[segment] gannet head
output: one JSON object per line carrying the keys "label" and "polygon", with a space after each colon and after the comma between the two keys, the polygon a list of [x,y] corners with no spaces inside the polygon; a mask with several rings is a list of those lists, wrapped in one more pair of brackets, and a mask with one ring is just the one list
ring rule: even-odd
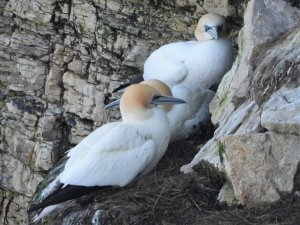
{"label": "gannet head", "polygon": [[[166,84],[159,80],[155,79],[151,79],[141,82],[144,84],[146,84],[152,87],[158,91],[161,95],[166,96],[172,96],[172,93],[170,89]],[[165,112],[169,112],[172,108],[173,105],[169,104],[168,105],[164,105],[160,106],[164,109]]]}
{"label": "gannet head", "polygon": [[200,18],[195,31],[195,35],[198,41],[201,42],[215,39],[216,40],[217,40],[221,37],[225,36],[227,32],[227,28],[226,21],[224,17],[218,14],[210,13],[208,13]]}
{"label": "gannet head", "polygon": [[186,102],[183,100],[163,95],[151,86],[146,84],[141,83],[139,84],[130,85],[125,91],[121,97],[121,99],[106,105],[106,109],[114,108],[120,104],[120,109],[122,117],[124,121],[133,121],[144,120],[148,118],[153,114],[151,108],[157,105],[172,104],[181,104]]}

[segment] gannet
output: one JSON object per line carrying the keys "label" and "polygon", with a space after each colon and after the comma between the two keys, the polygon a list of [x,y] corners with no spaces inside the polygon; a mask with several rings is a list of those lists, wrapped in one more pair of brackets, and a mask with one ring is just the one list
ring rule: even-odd
{"label": "gannet", "polygon": [[[161,80],[169,86],[172,92],[174,97],[184,99],[187,103],[184,105],[175,105],[168,114],[171,130],[171,135],[170,142],[184,139],[196,133],[201,127],[202,123],[206,122],[209,118],[209,105],[215,93],[212,89],[215,85],[219,83],[225,73],[230,69],[233,62],[233,50],[230,42],[225,36],[227,32],[227,28],[225,18],[217,14],[210,13],[201,17],[196,27],[195,32],[196,41],[177,42],[165,45],[157,49],[149,56],[144,65],[143,79],[146,80],[154,79]],[[114,90],[118,90],[130,84],[124,84]]]}
{"label": "gannet", "polygon": [[201,123],[206,121],[209,117],[209,104],[215,93],[210,88],[214,85],[219,83],[223,76],[230,68],[233,62],[233,52],[231,42],[224,37],[227,32],[226,22],[224,17],[217,14],[210,13],[201,17],[196,27],[195,34],[197,41],[178,42],[165,45],[154,51],[145,62],[144,67],[144,72],[143,76],[144,80],[155,79],[161,80],[171,88],[174,97],[180,98],[185,100],[188,104],[174,106],[168,114],[171,130],[171,142],[178,140],[184,139],[197,132],[201,126]]}
{"label": "gannet", "polygon": [[[185,103],[183,100],[168,96],[163,96],[154,88],[146,84],[136,84],[128,87],[119,100],[122,121],[109,123],[99,128],[94,131],[68,152],[68,159],[62,172],[58,175],[58,179],[62,185],[62,188],[46,198],[40,203],[31,206],[29,212],[45,208],[44,210],[55,204],[75,198],[85,194],[81,189],[85,189],[89,192],[96,190],[100,187],[114,186],[123,187],[131,183],[150,172],[156,165],[164,154],[168,146],[170,135],[170,129],[168,119],[164,110],[155,106],[169,104],[180,104]],[[114,107],[114,103],[107,105],[106,108],[110,108]],[[74,191],[78,193],[68,193],[68,191]]]}
{"label": "gannet", "polygon": [[[214,96],[214,92],[210,90],[201,89],[200,88],[196,94],[184,88],[182,85],[179,94],[182,98],[186,99],[185,101],[192,106],[188,112],[186,107],[177,107],[181,105],[174,106],[166,105],[160,106],[167,114],[169,120],[171,131],[171,140],[173,141],[189,137],[193,132],[199,128],[201,124],[197,121],[204,121],[206,120],[205,116],[209,115],[208,105],[213,97]],[[153,87],[162,94],[166,96],[172,96],[172,93],[170,89],[167,85],[160,81],[155,79],[149,79],[140,83],[146,84]],[[117,100],[109,104],[109,107],[114,108],[118,108],[119,106],[120,100]],[[187,116],[187,112],[193,116],[189,119]],[[176,86],[174,89],[178,88]]]}
{"label": "gannet", "polygon": [[232,64],[233,60],[233,53],[231,43],[225,36],[227,29],[225,18],[217,14],[210,13],[201,17],[196,27],[195,31],[196,41],[177,42],[165,45],[157,49],[145,60],[143,76],[144,80],[153,79],[161,80],[169,86],[173,92],[172,88],[176,85],[183,84],[197,88],[203,88],[207,89],[219,82],[226,71],[228,71]]}

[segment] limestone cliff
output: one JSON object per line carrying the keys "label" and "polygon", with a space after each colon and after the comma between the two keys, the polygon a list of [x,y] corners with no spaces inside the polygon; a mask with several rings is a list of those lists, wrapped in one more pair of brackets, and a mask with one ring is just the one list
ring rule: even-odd
{"label": "limestone cliff", "polygon": [[[243,24],[244,10],[248,1],[220,0],[180,0],[146,1],[130,0],[126,1],[112,0],[0,0],[0,193],[0,224],[28,224],[27,207],[38,185],[52,165],[63,156],[64,152],[96,128],[109,121],[120,118],[118,112],[106,112],[103,105],[111,99],[110,92],[121,82],[141,72],[144,61],[150,53],[160,45],[174,41],[192,39],[196,22],[206,11],[219,13],[228,17],[231,38],[237,47],[237,35]],[[245,27],[240,33],[239,54],[233,69],[224,78],[212,106],[212,120],[219,127],[214,138],[222,138],[227,157],[224,162],[225,167],[232,169],[230,149],[234,150],[241,142],[249,149],[257,148],[251,142],[264,146],[277,145],[288,146],[299,149],[299,121],[292,116],[288,116],[288,124],[281,125],[280,110],[286,112],[290,103],[296,106],[288,112],[292,115],[299,112],[297,99],[299,82],[299,48],[292,46],[299,46],[299,30],[297,1],[290,1],[293,7],[281,1],[274,3],[270,1],[252,1],[253,6],[245,17]],[[245,193],[240,191],[237,186],[232,186],[236,196],[240,201],[245,198]],[[86,209],[87,217],[92,219],[97,214],[92,214]],[[228,137],[217,133],[224,134],[239,134],[240,136]],[[279,153],[274,156],[276,162],[283,156]],[[275,103],[279,105],[275,110],[271,110]],[[295,171],[289,171],[291,180]],[[296,160],[293,153],[288,157]],[[273,191],[276,200],[278,192]],[[293,187],[289,182],[288,191]],[[293,162],[294,168],[299,161]],[[247,36],[246,32],[254,32]],[[231,184],[235,184],[233,176]],[[232,174],[228,169],[226,174]]]}

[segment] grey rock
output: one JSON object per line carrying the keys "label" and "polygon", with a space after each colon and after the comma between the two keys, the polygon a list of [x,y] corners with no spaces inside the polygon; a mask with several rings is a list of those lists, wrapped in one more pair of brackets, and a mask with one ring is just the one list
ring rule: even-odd
{"label": "grey rock", "polygon": [[33,60],[29,60],[25,58],[18,58],[16,63],[12,69],[11,67],[11,75],[8,79],[8,82],[10,82],[10,84],[8,88],[15,91],[22,91],[29,94],[33,92],[34,91],[44,88],[44,86],[46,78],[46,74],[48,73],[46,64],[42,62]]}
{"label": "grey rock", "polygon": [[203,6],[204,9],[208,12],[217,13],[225,16],[229,16],[233,14],[234,14],[234,10],[235,10],[233,6],[231,5],[230,4],[228,0],[221,0],[213,1],[205,0]]}
{"label": "grey rock", "polygon": [[[282,167],[291,172],[285,187],[275,184],[287,171],[277,171],[280,157],[275,159],[262,152],[263,158],[259,157],[264,162],[260,163],[268,165],[268,175],[265,174],[263,167],[246,164],[252,162],[239,162],[239,166],[244,164],[250,167],[244,171],[246,175],[238,174],[247,177],[243,182],[244,186],[238,185],[238,179],[228,175],[229,165],[243,159],[243,156],[260,148],[261,152],[268,151],[268,145],[272,145],[272,151],[276,151],[278,155],[291,154],[299,147],[295,141],[298,137],[292,134],[299,135],[299,124],[297,117],[299,111],[296,106],[298,101],[294,100],[290,104],[279,96],[286,90],[287,96],[296,95],[295,90],[300,85],[299,78],[299,16],[300,11],[296,8],[291,7],[286,1],[263,1],[251,0],[248,5],[244,18],[244,28],[240,31],[238,40],[239,46],[239,54],[231,70],[223,78],[216,94],[210,105],[210,110],[213,124],[217,127],[213,138],[202,147],[190,164],[184,166],[181,170],[187,173],[199,169],[209,169],[212,173],[226,177],[227,183],[232,185],[233,190],[225,186],[219,196],[220,201],[234,202],[231,197],[233,192],[238,201],[243,204],[252,204],[275,201],[280,198],[280,192],[289,193],[293,185],[292,181],[296,168],[292,164],[293,170],[289,166],[289,162],[284,162]],[[240,143],[235,152],[230,159],[226,159],[227,147],[222,140],[228,140],[228,146],[232,140]],[[281,116],[286,121],[279,124],[279,116],[283,114],[283,110],[287,112],[286,116]],[[263,127],[277,133],[261,134]],[[242,169],[236,165],[235,173],[240,173]],[[272,111],[272,104],[277,105],[276,111]],[[244,142],[240,141],[240,137],[245,137]],[[283,86],[283,91],[275,92]],[[265,182],[255,182],[256,178]],[[281,133],[285,133],[286,142],[283,137]],[[248,147],[247,152],[241,152]],[[257,173],[259,177],[252,175]],[[278,138],[280,143],[275,142]],[[226,154],[222,155],[225,149]]]}
{"label": "grey rock", "polygon": [[291,7],[290,4],[284,1],[270,1],[266,2],[258,0],[251,0],[249,3],[244,16],[244,27],[241,32],[239,38],[239,49],[241,57],[241,61],[239,67],[236,72],[231,84],[231,90],[235,90],[232,98],[246,98],[250,91],[250,79],[253,75],[254,64],[249,63],[251,58],[255,59],[254,54],[255,56],[256,50],[261,51],[260,47],[271,40],[286,32],[291,28],[296,26],[299,20],[300,11],[294,7]]}
{"label": "grey rock", "polygon": [[223,150],[220,148],[222,148],[220,140],[222,137],[227,136],[233,134],[241,134],[255,132],[260,129],[260,113],[257,106],[254,101],[250,101],[243,104],[233,112],[231,114],[226,120],[220,122],[222,122],[216,130],[213,138],[208,141],[200,150],[195,156],[191,163],[186,165],[181,168],[181,171],[185,173],[189,173],[193,171],[193,168],[197,170],[197,167],[204,168],[209,168],[209,170],[218,175],[222,175],[224,172],[223,159],[221,155]]}
{"label": "grey rock", "polygon": [[[109,121],[118,120],[121,114],[117,110],[109,112],[103,110],[104,103],[111,100],[110,92],[121,82],[133,77],[139,72],[148,54],[161,45],[175,41],[193,39],[193,31],[199,18],[207,10],[230,16],[236,23],[231,25],[231,37],[234,41],[242,22],[241,17],[247,1],[217,1],[207,0],[203,1],[185,0],[154,2],[132,0],[128,1],[106,0],[85,1],[81,0],[70,1],[52,0],[25,0],[21,2],[16,0],[0,0],[0,90],[4,95],[0,101],[0,115],[1,186],[5,190],[3,195],[8,196],[13,192],[17,210],[13,207],[8,209],[8,224],[27,224],[26,208],[29,197],[22,201],[22,195],[31,196],[37,184],[43,178],[37,171],[44,173],[74,144],[78,142],[96,128]],[[251,103],[251,109],[245,110],[249,115],[240,116],[248,121],[235,122],[237,128],[230,127],[228,121],[226,126],[243,132],[247,130],[257,131],[257,106],[249,101],[245,101],[240,113]],[[236,95],[229,89],[229,101],[225,101],[224,106],[230,102],[230,112],[234,112],[241,104],[231,101]],[[67,223],[76,217],[76,209],[72,217],[63,220]],[[223,123],[216,115],[216,124]],[[96,222],[98,214],[91,213]],[[225,120],[231,114],[225,111]],[[27,182],[28,186],[19,184]],[[245,42],[243,48],[247,47]]]}
{"label": "grey rock", "polygon": [[40,175],[36,173],[32,173],[31,169],[23,163],[15,158],[7,154],[0,154],[1,155],[0,162],[0,167],[2,170],[0,177],[0,185],[6,189],[9,190],[22,194],[28,197],[32,197],[35,191],[38,184],[42,181],[43,177]]}
{"label": "grey rock", "polygon": [[227,178],[230,180],[236,199],[244,205],[254,205],[259,203],[272,202],[279,200],[280,194],[289,193],[293,190],[293,179],[297,169],[300,158],[300,141],[299,136],[293,135],[271,133],[233,135],[223,137],[221,141],[224,143],[224,168]]}
{"label": "grey rock", "polygon": [[300,135],[300,87],[292,89],[283,88],[273,94],[263,107],[261,118],[261,123],[263,127],[271,131],[279,133],[293,134]]}
{"label": "grey rock", "polygon": [[68,64],[68,69],[72,71],[76,74],[81,75],[82,71],[82,66],[83,66],[81,61],[79,60],[76,60],[72,61],[72,62]]}
{"label": "grey rock", "polygon": [[15,157],[24,163],[28,165],[30,165],[35,144],[32,140],[28,140],[27,136],[18,132],[17,132],[12,129],[8,127],[6,127],[4,131],[4,136],[5,136],[4,140],[6,141],[7,147],[9,154]]}
{"label": "grey rock", "polygon": [[17,0],[10,0],[6,5],[5,11],[6,10],[15,14],[20,17],[25,19],[37,21],[41,23],[45,23],[50,22],[52,16],[52,12],[54,8],[53,2],[54,4],[55,0],[47,1],[36,1],[26,0],[22,2],[22,4]]}
{"label": "grey rock", "polygon": [[90,119],[97,122],[106,121],[107,113],[104,109],[104,96],[102,92],[98,91],[96,85],[90,84],[85,80],[81,79],[80,77],[75,74],[71,72],[66,72],[63,76],[63,82],[65,86],[66,90],[64,94],[64,99],[66,102],[64,108],[66,112],[73,113],[83,118]]}
{"label": "grey rock", "polygon": [[30,200],[30,198],[22,195],[16,195],[15,193],[7,191],[2,191],[4,190],[0,189],[0,197],[2,204],[0,205],[4,208],[2,209],[7,209],[0,214],[0,223],[3,224],[7,224],[8,221],[10,223],[8,224],[28,225],[29,221],[29,220],[26,209],[29,204]]}
{"label": "grey rock", "polygon": [[229,205],[235,205],[240,204],[236,198],[231,185],[229,182],[225,182],[225,183],[219,193],[217,200],[221,203],[225,203]]}
{"label": "grey rock", "polygon": [[[17,53],[21,54],[22,55],[30,55],[40,59],[44,59],[41,57],[48,55],[49,53],[49,40],[43,36],[32,32],[27,32],[16,30],[12,35],[11,39],[11,43],[10,47]],[[23,64],[28,64],[26,63],[24,62]]]}

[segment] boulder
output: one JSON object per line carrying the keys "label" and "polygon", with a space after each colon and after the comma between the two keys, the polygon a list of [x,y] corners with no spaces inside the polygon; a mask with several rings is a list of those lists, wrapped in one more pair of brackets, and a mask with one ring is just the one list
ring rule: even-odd
{"label": "boulder", "polygon": [[217,128],[212,139],[207,142],[199,151],[190,164],[183,166],[180,171],[188,173],[198,169],[208,168],[215,174],[225,177],[227,181],[219,196],[218,200],[230,203],[238,202],[245,205],[254,205],[267,202],[273,202],[279,200],[282,194],[290,193],[293,188],[293,181],[298,165],[297,152],[300,146],[297,140],[299,136],[299,88],[300,84],[299,75],[299,58],[300,10],[285,1],[266,1],[250,0],[244,16],[244,26],[240,32],[238,41],[239,45],[239,54],[232,68],[224,77],[213,100],[210,105],[210,111],[212,115],[212,122]]}

